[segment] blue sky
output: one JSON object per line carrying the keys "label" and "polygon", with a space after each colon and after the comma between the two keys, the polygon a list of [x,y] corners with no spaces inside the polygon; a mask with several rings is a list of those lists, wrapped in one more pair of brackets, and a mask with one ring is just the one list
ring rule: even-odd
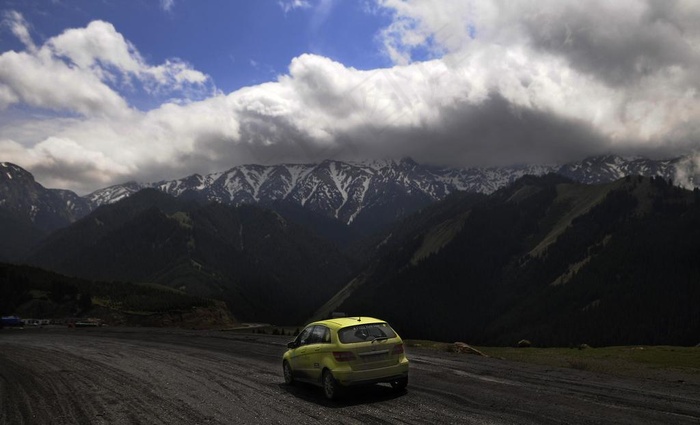
{"label": "blue sky", "polygon": [[[372,6],[369,2],[352,0],[333,0],[307,3],[303,6],[294,7],[293,3],[274,0],[249,1],[209,0],[177,0],[167,3],[157,0],[138,0],[128,1],[106,0],[50,1],[27,2],[23,0],[6,2],[7,8],[21,13],[34,29],[35,42],[39,43],[68,29],[84,27],[96,19],[110,22],[151,63],[160,63],[170,58],[178,58],[210,76],[217,89],[227,93],[242,87],[275,80],[278,75],[285,73],[292,59],[304,53],[315,53],[359,69],[371,69],[390,66],[392,61],[383,53],[376,34],[391,21],[389,13]],[[22,43],[4,33],[0,40],[0,51],[22,49]],[[144,108],[157,106],[157,100],[124,91],[125,95]]]}
{"label": "blue sky", "polygon": [[669,158],[687,154],[689,167],[700,168],[700,1],[629,0],[581,2],[577,0],[285,0],[36,0],[6,0],[0,4],[0,159],[26,168],[45,186],[71,189],[81,194],[127,180],[154,181],[222,171],[241,164],[314,163],[328,158],[353,161],[410,156],[419,162],[451,167],[484,167],[531,163],[560,163],[600,154],[640,155]]}

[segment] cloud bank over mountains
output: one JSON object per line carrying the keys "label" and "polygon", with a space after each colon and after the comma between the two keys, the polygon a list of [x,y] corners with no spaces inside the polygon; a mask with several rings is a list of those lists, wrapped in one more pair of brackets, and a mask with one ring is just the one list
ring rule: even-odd
{"label": "cloud bank over mountains", "polygon": [[[343,160],[411,156],[419,162],[456,166],[481,166],[560,162],[602,153],[671,156],[693,152],[700,139],[700,3],[691,0],[665,1],[630,0],[589,2],[549,0],[511,2],[476,0],[448,2],[381,0],[366,9],[390,17],[390,24],[375,36],[393,66],[379,69],[359,70],[318,54],[306,53],[291,59],[288,70],[270,82],[222,94],[208,74],[175,57],[154,65],[108,21],[94,21],[82,28],[71,28],[38,44],[32,27],[19,12],[5,11],[1,34],[19,39],[24,49],[0,53],[0,150],[0,159],[28,168],[46,186],[71,188],[81,193],[128,180],[151,181],[222,170],[244,163],[316,162],[330,157]],[[285,13],[313,13],[313,2],[291,3]],[[159,100],[153,108],[138,108],[132,99],[139,95]],[[177,13],[176,5],[169,3],[168,13]]]}

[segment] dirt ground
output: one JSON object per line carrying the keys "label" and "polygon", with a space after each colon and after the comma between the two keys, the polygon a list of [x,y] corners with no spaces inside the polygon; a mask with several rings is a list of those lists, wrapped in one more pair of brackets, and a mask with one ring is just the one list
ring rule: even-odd
{"label": "dirt ground", "polygon": [[700,424],[700,382],[693,380],[616,378],[587,371],[531,365],[469,355],[445,353],[415,348],[406,350],[411,363],[409,388],[405,393],[396,393],[384,385],[354,389],[338,402],[325,401],[321,389],[308,385],[285,386],[281,372],[281,357],[288,337],[227,332],[137,328],[86,328],[72,329],[47,327],[42,329],[0,329],[0,424],[220,424],[243,423],[308,423],[325,422],[359,424],[374,423],[556,424],[566,423],[587,424]]}

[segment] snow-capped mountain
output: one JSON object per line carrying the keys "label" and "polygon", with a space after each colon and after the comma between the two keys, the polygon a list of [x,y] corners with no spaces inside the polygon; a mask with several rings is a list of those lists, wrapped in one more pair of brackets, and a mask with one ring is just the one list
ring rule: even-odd
{"label": "snow-capped mountain", "polygon": [[[666,179],[677,180],[679,171],[686,166],[687,158],[682,157],[668,160],[651,160],[644,158],[633,158],[627,159],[613,155],[593,157],[564,165],[558,169],[557,173],[577,181],[588,184],[604,183],[620,179],[628,175],[661,176]],[[682,185],[686,182],[676,182]]]}
{"label": "snow-capped mountain", "polygon": [[157,188],[176,197],[185,196],[232,205],[255,203],[266,205],[279,201],[289,202],[351,225],[364,216],[381,213],[385,220],[392,220],[445,197],[456,190],[489,194],[525,175],[541,175],[554,172],[584,183],[604,183],[630,175],[653,175],[675,180],[682,158],[658,161],[640,158],[626,159],[618,156],[608,155],[562,165],[534,165],[517,167],[467,168],[443,168],[420,165],[409,158],[398,160],[379,160],[364,162],[344,162],[327,160],[318,164],[248,165],[237,166],[227,171],[203,176],[196,174],[182,179],[144,184],[129,183],[99,190],[86,197],[94,205],[112,203],[143,188]]}
{"label": "snow-capped mountain", "polygon": [[42,231],[52,231],[64,226],[89,213],[94,208],[90,202],[71,191],[58,189],[47,189],[35,181],[33,175],[17,165],[5,162],[0,162],[0,209],[18,219],[25,220],[31,223],[38,229]]}
{"label": "snow-capped mountain", "polygon": [[43,188],[29,172],[13,164],[0,162],[0,209],[25,218],[47,232],[68,224],[87,214],[98,206],[116,202],[144,188],[156,188],[173,196],[231,205],[256,204],[267,206],[284,203],[360,228],[371,231],[413,212],[456,191],[465,191],[489,194],[507,185],[526,174],[539,175],[554,172],[584,183],[604,183],[630,175],[661,176],[687,188],[696,187],[700,165],[693,157],[683,157],[667,160],[654,160],[607,155],[561,165],[538,165],[496,168],[443,168],[418,164],[409,158],[398,160],[378,160],[363,162],[346,162],[327,160],[317,164],[241,165],[222,172],[205,175],[195,174],[181,179],[148,183],[131,182],[101,189],[83,197],[69,191]]}
{"label": "snow-capped mountain", "polygon": [[182,179],[144,184],[128,183],[99,190],[85,197],[96,206],[115,202],[143,188],[157,188],[176,197],[185,196],[232,205],[251,203],[270,204],[277,201],[290,202],[310,210],[339,220],[350,225],[369,210],[383,210],[392,206],[398,211],[385,218],[394,219],[432,202],[443,199],[453,191],[466,191],[490,193],[526,174],[540,175],[557,170],[548,166],[535,166],[511,168],[459,169],[423,166],[408,158],[400,160],[391,160],[364,162],[344,162],[329,160],[316,164],[289,164],[268,166],[256,165],[244,165],[235,167],[227,171],[203,176],[196,174]]}

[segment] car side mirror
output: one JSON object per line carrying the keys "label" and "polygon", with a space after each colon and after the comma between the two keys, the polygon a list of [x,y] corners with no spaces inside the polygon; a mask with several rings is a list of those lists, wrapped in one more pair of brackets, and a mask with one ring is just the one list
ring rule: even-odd
{"label": "car side mirror", "polygon": [[291,341],[287,343],[287,348],[292,349],[297,347],[296,341]]}

